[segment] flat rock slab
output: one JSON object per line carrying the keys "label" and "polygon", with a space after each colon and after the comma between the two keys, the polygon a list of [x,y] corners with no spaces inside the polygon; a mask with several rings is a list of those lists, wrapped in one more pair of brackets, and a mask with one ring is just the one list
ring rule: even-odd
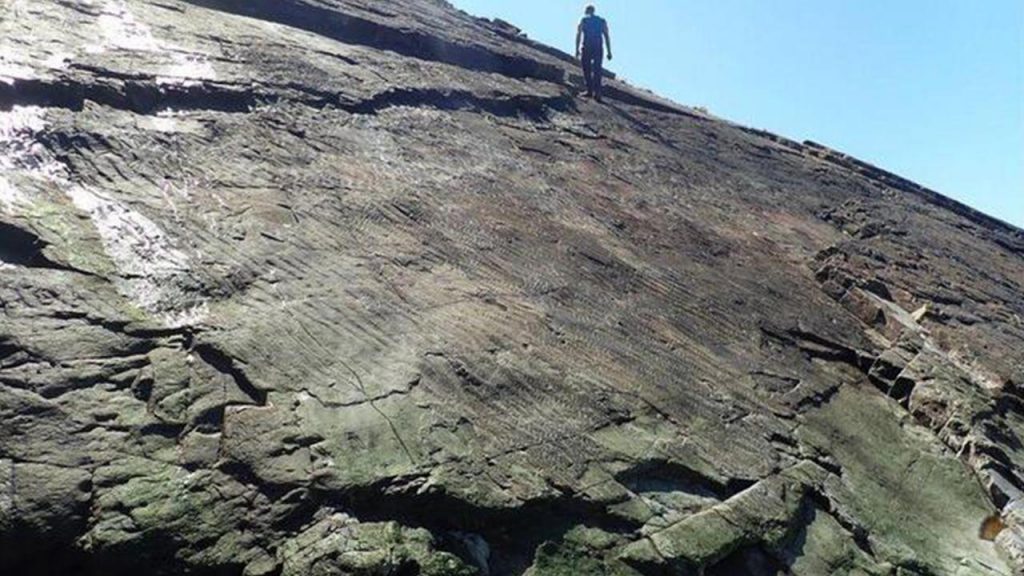
{"label": "flat rock slab", "polygon": [[478,20],[441,2],[160,0],[11,1],[0,9],[0,572],[14,574],[397,574],[452,575],[823,574],[1009,575],[1021,569],[1020,495],[1024,486],[1024,233],[889,173],[831,150],[722,121],[610,79],[606,105],[578,99],[578,72],[568,56],[522,37],[508,24]]}

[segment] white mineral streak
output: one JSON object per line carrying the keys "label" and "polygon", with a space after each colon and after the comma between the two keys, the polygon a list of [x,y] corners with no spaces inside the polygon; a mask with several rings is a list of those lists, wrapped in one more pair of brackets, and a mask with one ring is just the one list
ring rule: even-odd
{"label": "white mineral streak", "polygon": [[0,167],[6,171],[21,168],[38,169],[42,168],[41,164],[45,163],[44,152],[33,136],[45,128],[44,112],[42,108],[34,106],[14,106],[11,110],[0,112]]}
{"label": "white mineral streak", "polygon": [[28,203],[27,197],[12,185],[5,176],[0,175],[0,209],[9,214],[13,214],[17,207]]}
{"label": "white mineral streak", "polygon": [[16,169],[38,176],[48,176],[52,171],[52,167],[48,165],[44,149],[35,141],[33,135],[44,128],[43,111],[40,107],[15,106],[10,111],[0,112],[0,209],[9,214],[13,214],[18,207],[29,204],[29,198],[12,183],[7,175]]}
{"label": "white mineral streak", "polygon": [[35,77],[33,70],[31,68],[21,64],[9,61],[0,55],[0,82],[11,85],[18,79],[27,79]]}
{"label": "white mineral streak", "polygon": [[117,49],[156,54],[169,56],[171,62],[162,68],[157,78],[157,83],[167,85],[175,84],[189,86],[204,80],[214,80],[217,74],[205,55],[193,53],[171,43],[161,40],[154,36],[149,26],[135,18],[124,0],[108,0],[104,3],[103,12],[97,22],[103,36],[101,42],[86,48],[89,53],[101,53],[113,49]]}
{"label": "white mineral streak", "polygon": [[[119,266],[120,271],[125,275],[134,277],[148,275],[167,276],[188,271],[188,257],[182,252],[174,248],[164,232],[153,222],[139,213],[97,191],[73,184],[67,191],[68,196],[77,208],[89,214],[106,245],[108,254]],[[159,301],[142,294],[140,299],[144,307],[151,307]]]}
{"label": "white mineral streak", "polygon": [[161,50],[161,46],[153,36],[148,26],[136,21],[124,0],[110,0],[104,3],[103,12],[98,18],[97,23],[103,36],[101,43],[86,47],[86,51],[90,53],[101,53],[113,48],[135,51],[152,52],[157,52]]}
{"label": "white mineral streak", "polygon": [[58,53],[55,53],[50,56],[43,62],[44,66],[50,69],[61,70],[66,69],[70,61],[74,59],[74,54],[67,52],[62,52]]}
{"label": "white mineral streak", "polygon": [[178,328],[188,326],[193,326],[201,323],[209,316],[209,307],[207,301],[203,301],[198,304],[178,310],[174,310],[165,312],[161,316],[166,326],[174,328]]}
{"label": "white mineral streak", "polygon": [[[54,158],[36,139],[36,135],[47,128],[42,108],[17,106],[7,112],[0,112],[0,170],[6,175],[0,175],[0,206],[9,213],[32,200],[12,185],[6,174],[14,173],[49,182],[62,191],[78,209],[88,214],[102,241],[105,251],[117,268],[120,276],[118,289],[144,311],[160,315],[169,326],[180,326],[200,322],[207,314],[207,305],[185,295],[176,281],[187,277],[190,272],[189,259],[153,221],[102,191],[72,183],[65,166]],[[10,266],[0,263],[0,269]]]}
{"label": "white mineral streak", "polygon": [[165,68],[161,76],[157,78],[157,83],[166,85],[171,84],[178,84],[186,86],[195,85],[202,80],[216,80],[216,74],[212,66],[206,58],[198,55],[191,54],[173,53],[174,63]]}

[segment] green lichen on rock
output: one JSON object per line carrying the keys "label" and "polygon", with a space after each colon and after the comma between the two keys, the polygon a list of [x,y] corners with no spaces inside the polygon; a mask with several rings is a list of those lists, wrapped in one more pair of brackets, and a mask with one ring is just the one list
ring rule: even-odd
{"label": "green lichen on rock", "polygon": [[[212,471],[190,472],[178,466],[139,458],[125,458],[116,464],[98,471],[95,478],[97,494],[95,504],[101,506],[104,512],[98,515],[82,542],[85,549],[104,555],[117,555],[134,548],[153,551],[151,561],[184,560],[174,550],[191,550],[188,560],[198,564],[237,563],[235,557],[246,550],[248,546],[232,546],[229,541],[244,534],[225,528],[243,520],[245,512],[237,507],[238,501],[253,497],[245,488],[222,474]],[[141,564],[144,560],[124,558],[127,562]]]}
{"label": "green lichen on rock", "polygon": [[797,518],[805,506],[807,496],[814,488],[814,482],[825,476],[824,471],[809,463],[804,463],[763,481],[728,500],[652,533],[644,539],[626,546],[622,554],[623,560],[638,566],[644,566],[652,562],[691,567],[697,569],[713,565],[743,546],[757,544],[770,548],[780,548],[799,525]]}
{"label": "green lichen on rock", "polygon": [[777,556],[789,567],[794,576],[814,576],[818,575],[841,576],[890,576],[893,572],[893,566],[877,563],[871,559],[865,551],[858,548],[849,532],[844,528],[829,514],[815,505],[807,510],[806,527],[794,536],[799,545],[784,547]]}
{"label": "green lichen on rock", "polygon": [[105,277],[111,277],[117,274],[117,268],[106,252],[102,242],[95,229],[87,218],[71,204],[69,199],[46,196],[35,199],[27,208],[23,216],[39,234],[42,240],[47,243],[46,252],[51,259],[79,270]]}
{"label": "green lichen on rock", "polygon": [[994,511],[974,476],[933,435],[896,409],[893,402],[876,393],[851,389],[842,391],[831,403],[806,417],[806,423],[800,430],[800,439],[821,450],[828,450],[843,465],[843,476],[829,478],[824,488],[846,507],[846,512],[861,522],[879,559],[897,566],[918,566],[935,574],[991,574],[989,567],[1002,564],[993,545],[978,538],[980,526]]}
{"label": "green lichen on rock", "polygon": [[566,533],[562,540],[547,542],[538,547],[533,565],[524,576],[574,576],[578,575],[597,576],[640,576],[639,572],[623,563],[615,555],[615,549],[625,541],[623,536],[606,532],[600,529],[578,526]]}
{"label": "green lichen on rock", "polygon": [[300,576],[312,574],[323,576],[374,576],[391,574],[414,573],[426,576],[475,576],[477,571],[452,554],[437,550],[433,534],[425,530],[402,527],[395,522],[375,523],[362,523],[342,514],[334,514],[324,518],[286,543],[279,552],[283,567],[282,576]]}

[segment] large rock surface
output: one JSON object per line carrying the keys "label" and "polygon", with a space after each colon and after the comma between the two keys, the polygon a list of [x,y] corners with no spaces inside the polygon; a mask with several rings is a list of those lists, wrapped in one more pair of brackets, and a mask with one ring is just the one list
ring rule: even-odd
{"label": "large rock surface", "polygon": [[799,143],[725,122],[611,80],[607,105],[574,99],[579,80],[571,59],[525,38],[507,24],[474,19],[437,0],[3,0],[0,14],[0,574],[491,575],[1011,575],[1024,565],[1024,233],[879,169],[812,143]]}

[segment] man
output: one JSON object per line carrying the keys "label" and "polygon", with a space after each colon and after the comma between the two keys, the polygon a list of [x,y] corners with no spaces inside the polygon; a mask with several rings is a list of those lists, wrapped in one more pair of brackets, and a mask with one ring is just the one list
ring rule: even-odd
{"label": "man", "polygon": [[593,5],[588,5],[585,10],[585,15],[578,25],[576,40],[576,57],[582,61],[583,72],[587,90],[586,95],[600,102],[602,98],[601,93],[602,84],[604,52],[603,47],[607,47],[608,61],[612,60],[612,54],[609,29],[607,22],[595,14],[596,10]]}

